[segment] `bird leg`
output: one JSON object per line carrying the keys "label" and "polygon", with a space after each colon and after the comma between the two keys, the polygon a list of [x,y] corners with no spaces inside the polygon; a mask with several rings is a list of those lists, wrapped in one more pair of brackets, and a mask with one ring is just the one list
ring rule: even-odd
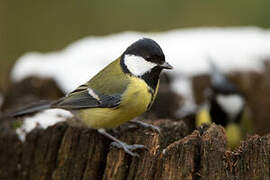
{"label": "bird leg", "polygon": [[118,147],[116,148],[121,148],[128,154],[134,157],[139,157],[139,154],[132,152],[133,151],[139,149],[148,149],[143,145],[139,144],[135,144],[131,145],[124,143],[126,142],[121,141],[118,139],[114,137],[105,131],[105,129],[101,129],[103,128],[96,130],[101,134],[105,136],[113,141],[111,144],[111,146]]}
{"label": "bird leg", "polygon": [[129,122],[137,125],[143,128],[148,128],[155,132],[159,133],[160,135],[161,131],[160,128],[151,124],[145,123],[141,121],[134,119],[132,120],[129,121]]}

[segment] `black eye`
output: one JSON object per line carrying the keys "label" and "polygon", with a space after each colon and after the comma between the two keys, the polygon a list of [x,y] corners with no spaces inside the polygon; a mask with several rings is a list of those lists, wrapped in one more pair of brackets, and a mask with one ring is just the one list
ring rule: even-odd
{"label": "black eye", "polygon": [[151,55],[153,56],[146,56],[145,59],[147,61],[159,64],[164,62],[164,57],[159,56],[155,55]]}
{"label": "black eye", "polygon": [[148,57],[144,58],[148,61],[152,61],[153,59],[153,57],[146,56]]}

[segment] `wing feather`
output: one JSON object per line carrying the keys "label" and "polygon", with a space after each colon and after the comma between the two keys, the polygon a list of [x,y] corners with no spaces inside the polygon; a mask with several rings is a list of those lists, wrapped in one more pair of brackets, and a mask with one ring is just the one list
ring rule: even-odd
{"label": "wing feather", "polygon": [[109,107],[107,108],[115,107],[119,105],[121,100],[121,96],[117,94],[111,95],[105,95],[98,93],[96,93],[97,95],[90,94],[88,89],[84,89],[83,91],[82,89],[79,91],[73,92],[69,94],[69,95],[55,103],[52,107],[68,109],[74,109],[91,108],[102,107],[102,108]]}
{"label": "wing feather", "polygon": [[119,105],[121,100],[121,95],[126,89],[129,83],[129,80],[122,70],[120,64],[120,57],[114,61],[102,70],[89,81],[86,83],[80,86],[72,92],[65,97],[54,104],[54,107],[70,109],[93,108],[98,107],[107,108],[115,107]]}

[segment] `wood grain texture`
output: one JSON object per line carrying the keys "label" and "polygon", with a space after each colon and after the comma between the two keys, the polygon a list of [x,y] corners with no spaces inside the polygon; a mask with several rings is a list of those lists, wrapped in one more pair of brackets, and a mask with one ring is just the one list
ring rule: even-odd
{"label": "wood grain texture", "polygon": [[213,179],[270,179],[270,134],[262,137],[257,135],[249,137],[246,141],[242,142],[240,148],[233,152],[226,150],[226,136],[223,127],[213,124],[210,127],[194,131],[190,134],[186,125],[181,121],[164,120],[150,121],[153,124],[158,125],[161,129],[163,133],[159,134],[148,129],[143,129],[132,126],[126,126],[112,133],[122,140],[130,144],[136,143],[145,145],[148,150],[143,150],[137,151],[141,157],[132,157],[124,153],[124,151],[116,148],[110,147],[110,141],[98,133],[94,130],[83,127],[74,127],[64,123],[57,124],[45,130],[41,130],[37,129],[28,134],[25,142],[21,143],[13,131],[1,131],[0,136],[0,179],[47,179],[70,180],[83,179],[126,180],[140,179],[150,180]]}

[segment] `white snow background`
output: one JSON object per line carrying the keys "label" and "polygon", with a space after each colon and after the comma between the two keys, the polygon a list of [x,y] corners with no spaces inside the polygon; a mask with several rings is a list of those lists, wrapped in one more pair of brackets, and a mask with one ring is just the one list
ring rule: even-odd
{"label": "white snow background", "polygon": [[[208,58],[210,57],[221,70],[226,72],[236,70],[247,71],[249,70],[258,71],[262,70],[263,66],[262,60],[270,57],[270,30],[265,30],[254,27],[236,27],[234,28],[206,28],[182,29],[159,33],[149,33],[127,32],[105,36],[95,36],[82,39],[71,44],[62,50],[48,53],[29,52],[19,58],[12,71],[11,75],[12,81],[19,81],[29,76],[33,75],[43,77],[52,78],[57,82],[64,92],[69,92],[87,81],[108,64],[120,56],[127,47],[138,39],[145,37],[154,39],[161,47],[165,55],[166,59],[174,68],[171,72],[167,71],[174,79],[172,84],[172,88],[187,99],[190,107],[193,100],[189,78],[193,75],[208,72],[209,66]],[[28,133],[31,129],[25,128]],[[46,112],[43,117],[47,119]],[[24,124],[23,126],[33,126]],[[48,127],[44,124],[44,128]]]}

